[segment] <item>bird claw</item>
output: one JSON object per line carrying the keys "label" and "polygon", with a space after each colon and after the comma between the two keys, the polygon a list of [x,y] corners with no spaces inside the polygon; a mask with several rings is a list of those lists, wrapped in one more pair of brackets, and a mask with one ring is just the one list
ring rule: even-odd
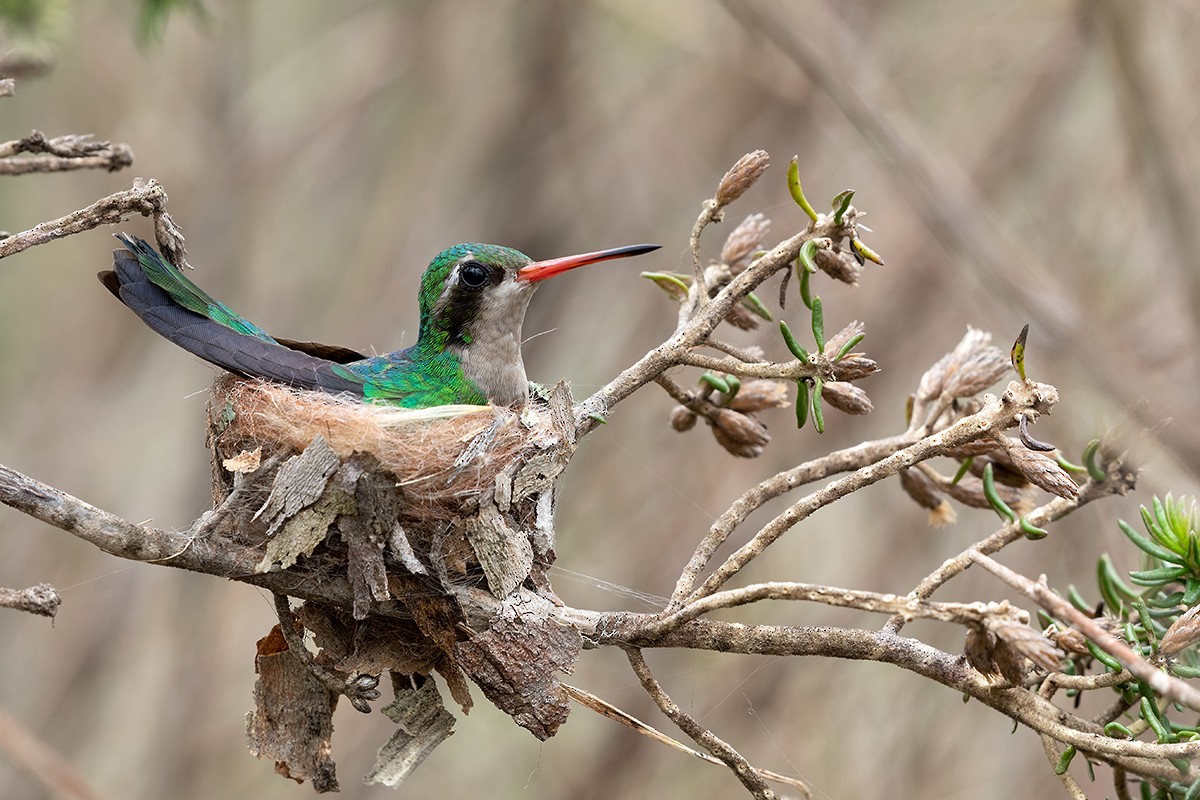
{"label": "bird claw", "polygon": [[381,692],[376,688],[380,681],[379,675],[359,674],[350,677],[345,683],[336,690],[347,698],[355,710],[365,714],[372,712],[369,703],[380,698]]}

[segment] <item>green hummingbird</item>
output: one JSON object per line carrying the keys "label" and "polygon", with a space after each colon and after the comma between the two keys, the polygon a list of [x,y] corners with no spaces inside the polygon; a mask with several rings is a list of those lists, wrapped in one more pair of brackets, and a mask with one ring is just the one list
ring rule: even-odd
{"label": "green hummingbird", "polygon": [[574,268],[606,260],[639,255],[658,249],[659,245],[635,245],[536,262],[514,249],[489,244],[461,243],[439,253],[423,273],[419,297],[420,319],[417,343],[405,349],[372,358],[347,348],[273,337],[203,291],[144,240],[118,234],[125,249],[113,251],[113,269],[98,273],[105,287],[156,332],[190,352],[222,368],[242,376],[262,378],[300,388],[355,395],[370,401],[410,408],[455,404],[523,405],[528,400],[528,384],[521,354],[521,329],[528,304],[540,281]]}

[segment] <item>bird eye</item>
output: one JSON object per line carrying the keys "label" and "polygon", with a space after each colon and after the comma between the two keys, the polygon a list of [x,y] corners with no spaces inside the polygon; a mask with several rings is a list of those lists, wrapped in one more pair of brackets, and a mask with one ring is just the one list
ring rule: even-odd
{"label": "bird eye", "polygon": [[464,264],[460,267],[459,274],[459,281],[465,286],[469,288],[480,288],[487,282],[489,275],[487,268],[484,265],[477,262],[472,261]]}

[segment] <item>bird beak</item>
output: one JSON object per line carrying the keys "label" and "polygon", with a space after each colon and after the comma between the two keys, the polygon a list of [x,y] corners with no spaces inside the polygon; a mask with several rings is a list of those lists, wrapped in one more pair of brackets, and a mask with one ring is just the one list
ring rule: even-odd
{"label": "bird beak", "polygon": [[643,254],[659,249],[660,245],[645,244],[628,246],[535,262],[521,268],[517,272],[517,279],[530,283],[540,281],[577,267],[612,259],[634,256]]}

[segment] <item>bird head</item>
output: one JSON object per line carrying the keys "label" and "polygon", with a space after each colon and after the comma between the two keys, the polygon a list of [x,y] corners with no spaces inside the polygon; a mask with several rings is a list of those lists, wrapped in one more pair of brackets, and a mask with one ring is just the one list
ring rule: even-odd
{"label": "bird head", "polygon": [[506,335],[518,337],[531,296],[541,281],[577,267],[602,261],[638,255],[657,249],[659,245],[634,245],[535,262],[518,250],[490,244],[463,243],[443,251],[435,257],[423,275],[420,294],[420,339],[422,344],[439,348],[468,346],[480,338]]}

